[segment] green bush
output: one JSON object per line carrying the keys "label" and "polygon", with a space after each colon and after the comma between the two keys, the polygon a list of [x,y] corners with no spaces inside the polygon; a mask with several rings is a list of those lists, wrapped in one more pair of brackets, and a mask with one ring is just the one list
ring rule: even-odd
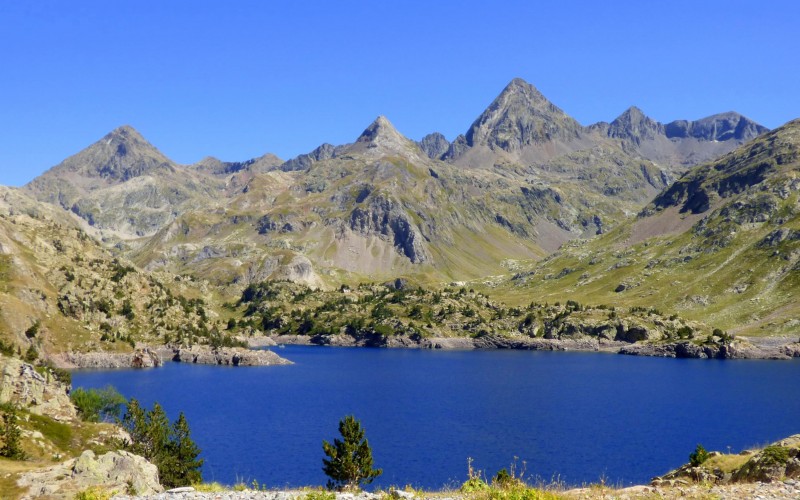
{"label": "green bush", "polygon": [[127,400],[113,387],[109,385],[101,389],[97,389],[93,388],[86,390],[82,388],[77,388],[71,392],[70,397],[78,412],[82,420],[92,422],[107,421],[116,421],[120,416],[122,409]]}

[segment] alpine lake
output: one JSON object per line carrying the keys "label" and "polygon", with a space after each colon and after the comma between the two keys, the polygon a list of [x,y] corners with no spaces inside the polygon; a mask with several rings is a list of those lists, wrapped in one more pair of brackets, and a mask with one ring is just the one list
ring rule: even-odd
{"label": "alpine lake", "polygon": [[174,421],[180,411],[186,414],[194,439],[202,451],[204,480],[228,484],[257,482],[271,488],[324,485],[322,441],[338,438],[338,420],[351,414],[361,421],[371,446],[376,467],[384,471],[371,487],[408,486],[429,489],[456,488],[467,479],[468,460],[490,479],[499,469],[512,467],[531,483],[556,481],[568,485],[603,482],[615,485],[640,484],[683,464],[698,443],[709,450],[738,451],[800,432],[800,361],[729,361],[652,358],[590,353],[511,351],[460,351],[288,346],[273,350],[295,363],[289,366],[227,367],[167,363],[158,369],[73,371],[73,387],[101,387],[111,384],[128,398],[135,398],[149,408],[157,400]]}

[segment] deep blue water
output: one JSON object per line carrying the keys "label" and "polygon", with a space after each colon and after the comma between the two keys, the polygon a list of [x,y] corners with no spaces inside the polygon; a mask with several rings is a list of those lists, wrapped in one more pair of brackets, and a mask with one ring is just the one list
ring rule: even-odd
{"label": "deep blue water", "polygon": [[276,352],[297,363],[291,366],[236,368],[169,363],[160,369],[74,372],[73,386],[100,387],[109,384],[149,406],[158,400],[173,419],[183,410],[204,458],[204,479],[228,483],[257,481],[270,487],[324,485],[321,441],[338,437],[337,423],[345,414],[353,414],[364,424],[376,465],[385,471],[375,485],[407,485],[434,489],[459,484],[466,479],[468,457],[474,458],[473,467],[492,474],[518,457],[518,468],[524,460],[528,477],[557,478],[571,485],[604,479],[615,484],[641,483],[684,463],[698,442],[711,449],[736,451],[800,432],[800,362],[679,360],[602,354],[511,351],[442,351],[288,346]]}

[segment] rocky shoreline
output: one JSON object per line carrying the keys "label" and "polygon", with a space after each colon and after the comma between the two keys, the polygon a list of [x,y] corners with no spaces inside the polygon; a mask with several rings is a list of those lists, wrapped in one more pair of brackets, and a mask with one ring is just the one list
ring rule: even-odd
{"label": "rocky shoreline", "polygon": [[[434,349],[453,350],[498,349],[601,352],[640,356],[706,359],[748,359],[787,360],[800,357],[800,342],[792,342],[788,339],[783,343],[770,342],[759,345],[753,339],[739,340],[725,344],[697,344],[690,341],[682,341],[666,343],[658,342],[643,342],[631,343],[597,337],[551,339],[525,336],[508,336],[490,335],[479,337],[436,337],[416,339],[401,335],[386,337],[379,335],[371,335],[353,336],[340,334],[334,335],[304,336],[300,335],[278,335],[266,337],[269,343],[292,345],[311,345],[345,347],[368,347]],[[258,340],[259,345],[265,341]]]}
{"label": "rocky shoreline", "polygon": [[191,347],[171,347],[167,346],[155,348],[148,347],[138,348],[132,352],[126,353],[93,352],[87,353],[66,353],[53,356],[54,364],[60,368],[75,369],[152,368],[162,366],[165,361],[226,366],[268,366],[293,364],[270,350],[259,350],[237,347],[213,347],[196,345]]}
{"label": "rocky shoreline", "polygon": [[162,366],[165,361],[227,366],[268,366],[293,364],[273,351],[262,348],[283,345],[291,345],[459,350],[497,349],[597,352],[638,356],[705,359],[742,359],[787,360],[800,357],[800,342],[793,342],[789,339],[738,339],[730,343],[713,343],[699,344],[686,340],[674,342],[627,342],[596,337],[550,339],[537,337],[489,335],[477,337],[444,337],[414,338],[404,335],[387,336],[366,334],[358,336],[339,334],[310,336],[298,335],[280,335],[253,337],[246,339],[251,348],[195,346],[189,347],[178,346],[142,347],[128,353],[93,352],[85,353],[65,353],[52,356],[53,363],[60,368],[77,369],[149,368]]}

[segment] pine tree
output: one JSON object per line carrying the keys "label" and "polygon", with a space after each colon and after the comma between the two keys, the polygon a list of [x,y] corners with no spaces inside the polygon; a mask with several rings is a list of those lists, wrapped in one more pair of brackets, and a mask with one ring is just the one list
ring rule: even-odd
{"label": "pine tree", "polygon": [[20,441],[21,437],[21,431],[17,423],[17,417],[16,408],[12,406],[5,411],[2,418],[3,423],[0,429],[0,435],[3,439],[3,445],[0,449],[0,456],[14,460],[24,460],[26,456],[25,452],[22,450]]}
{"label": "pine tree", "polygon": [[358,490],[361,484],[370,484],[374,479],[382,474],[382,469],[372,469],[373,463],[372,452],[360,423],[353,415],[344,417],[339,423],[339,431],[343,439],[334,439],[333,445],[323,440],[323,450],[328,459],[323,458],[323,471],[330,479],[327,484],[328,489],[349,490]]}
{"label": "pine tree", "polygon": [[159,404],[155,403],[152,410],[148,411],[142,408],[136,400],[132,399],[128,405],[128,410],[122,421],[123,425],[131,436],[132,442],[129,447],[132,452],[139,454],[152,462],[158,468],[161,485],[170,488],[202,482],[201,468],[203,460],[198,458],[200,450],[191,439],[189,426],[183,412],[172,426],[165,412]]}
{"label": "pine tree", "polygon": [[181,481],[184,484],[193,484],[201,482],[202,478],[200,469],[204,461],[203,459],[197,459],[200,451],[191,438],[189,426],[184,414],[181,412],[172,429],[172,437],[170,445],[171,451],[170,455],[176,459],[175,470],[174,476],[176,480],[176,484]]}

